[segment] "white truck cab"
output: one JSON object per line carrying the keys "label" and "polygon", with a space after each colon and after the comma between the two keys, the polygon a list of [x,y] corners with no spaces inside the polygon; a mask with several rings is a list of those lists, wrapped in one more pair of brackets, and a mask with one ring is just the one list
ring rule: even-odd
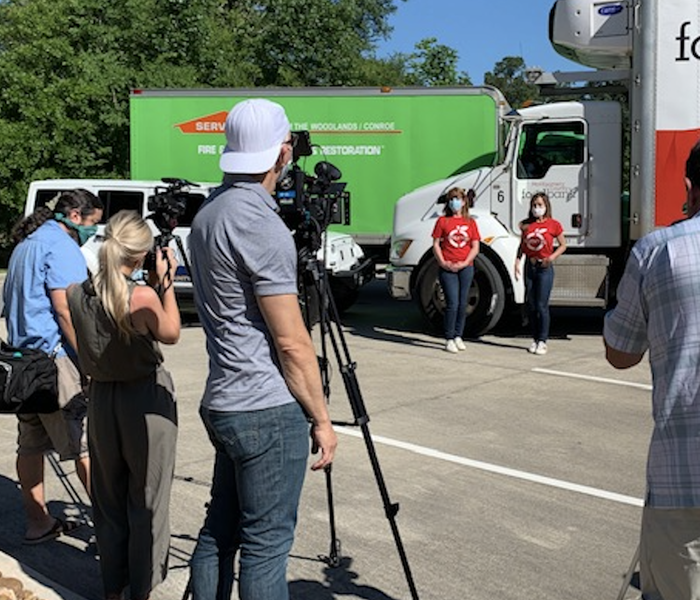
{"label": "white truck cab", "polygon": [[[162,193],[167,186],[161,181],[113,180],[102,179],[55,179],[35,181],[30,184],[24,210],[25,216],[30,214],[37,208],[46,204],[62,191],[79,188],[86,189],[100,198],[106,207],[97,234],[82,247],[89,269],[94,272],[98,267],[97,254],[105,224],[109,217],[121,210],[134,210],[147,219],[155,236],[161,233],[149,217],[152,212],[149,208],[149,201],[155,194]],[[344,310],[354,302],[360,287],[374,276],[374,267],[371,260],[365,258],[362,250],[349,234],[327,232],[324,243],[318,254],[319,260],[324,260],[329,277],[329,283],[339,309]],[[192,284],[182,256],[183,250],[189,258],[188,239],[191,224],[196,213],[213,189],[220,184],[200,183],[183,187],[179,193],[185,200],[185,211],[178,219],[178,225],[172,231],[174,238],[169,244],[175,252],[179,264],[174,285],[178,296],[186,301],[192,301]]]}
{"label": "white truck cab", "polygon": [[569,251],[557,261],[557,275],[552,304],[605,305],[607,272],[610,261],[607,250],[621,246],[621,161],[622,127],[620,106],[613,102],[563,102],[525,108],[509,116],[510,128],[503,162],[493,167],[479,169],[430,184],[403,197],[396,203],[388,280],[392,297],[406,299],[416,297],[424,313],[432,320],[439,321],[443,305],[442,293],[437,281],[438,267],[432,253],[432,231],[437,218],[444,212],[444,193],[453,186],[476,190],[476,199],[471,214],[476,221],[482,238],[481,251],[475,263],[475,280],[470,294],[468,326],[473,334],[483,332],[496,324],[508,303],[524,303],[524,282],[514,278],[514,263],[520,240],[518,223],[527,217],[531,195],[544,190],[550,198],[554,217],[562,223]]}

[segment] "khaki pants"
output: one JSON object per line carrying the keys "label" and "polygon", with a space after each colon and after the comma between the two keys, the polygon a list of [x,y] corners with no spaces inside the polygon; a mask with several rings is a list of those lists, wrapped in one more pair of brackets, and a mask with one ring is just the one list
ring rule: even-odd
{"label": "khaki pants", "polygon": [[640,573],[642,593],[645,600],[700,600],[700,508],[680,509],[662,509],[645,507],[643,512],[640,551]]}
{"label": "khaki pants", "polygon": [[81,377],[77,367],[69,357],[63,356],[55,359],[58,372],[59,410],[53,413],[41,414],[18,414],[18,454],[23,455],[43,453],[54,449],[59,455],[60,460],[71,460],[87,455],[87,438],[84,423],[87,412],[87,400],[83,392]]}

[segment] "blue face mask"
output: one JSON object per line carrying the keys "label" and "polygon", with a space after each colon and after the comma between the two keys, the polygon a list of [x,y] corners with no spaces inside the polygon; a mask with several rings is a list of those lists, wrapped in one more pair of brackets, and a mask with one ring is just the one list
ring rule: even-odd
{"label": "blue face mask", "polygon": [[62,223],[71,229],[75,230],[77,232],[80,246],[84,245],[90,237],[94,236],[97,232],[97,225],[92,225],[88,226],[82,225],[78,225],[69,220],[66,216],[60,213],[54,213],[55,220]]}
{"label": "blue face mask", "polygon": [[146,273],[142,268],[138,268],[133,270],[130,276],[130,280],[137,282],[144,281],[145,279],[145,273]]}
{"label": "blue face mask", "polygon": [[463,206],[463,202],[461,199],[457,198],[453,198],[449,200],[449,207],[453,214],[461,213],[462,208]]}

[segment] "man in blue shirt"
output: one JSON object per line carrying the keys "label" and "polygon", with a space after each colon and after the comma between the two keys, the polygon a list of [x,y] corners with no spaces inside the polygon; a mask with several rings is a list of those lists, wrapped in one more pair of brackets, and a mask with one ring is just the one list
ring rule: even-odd
{"label": "man in blue shirt", "polygon": [[55,357],[58,373],[60,411],[48,414],[19,414],[17,470],[27,517],[25,543],[34,544],[53,539],[70,528],[71,524],[48,514],[44,493],[44,453],[56,449],[61,460],[75,460],[77,472],[89,494],[89,462],[83,424],[87,406],[82,390],[80,374],[75,364],[75,336],[66,299],[66,289],[70,284],[84,281],[87,277],[87,266],[79,246],[94,232],[103,212],[100,200],[85,189],[62,193],[52,208],[42,207],[20,222],[13,231],[14,240],[19,242],[11,255],[3,293],[9,345],[19,347],[38,348]]}
{"label": "man in blue shirt", "polygon": [[652,232],[637,242],[632,250],[617,292],[618,306],[606,316],[604,330],[607,361],[616,368],[625,369],[638,364],[648,349],[653,381],[652,397],[654,425],[647,465],[647,491],[641,526],[640,567],[642,595],[645,600],[688,600],[700,598],[700,141],[691,151],[686,164],[687,212],[689,218],[672,226]]}

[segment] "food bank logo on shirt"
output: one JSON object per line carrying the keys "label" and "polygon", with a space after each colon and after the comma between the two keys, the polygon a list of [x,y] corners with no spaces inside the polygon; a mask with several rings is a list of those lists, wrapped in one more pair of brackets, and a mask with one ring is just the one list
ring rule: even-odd
{"label": "food bank logo on shirt", "polygon": [[448,234],[448,241],[451,246],[457,248],[461,248],[465,247],[468,243],[470,238],[469,239],[468,225],[459,225]]}
{"label": "food bank logo on shirt", "polygon": [[525,240],[525,244],[528,249],[533,252],[537,252],[542,249],[545,245],[545,239],[544,234],[548,231],[547,228],[536,228],[535,230],[527,234]]}

